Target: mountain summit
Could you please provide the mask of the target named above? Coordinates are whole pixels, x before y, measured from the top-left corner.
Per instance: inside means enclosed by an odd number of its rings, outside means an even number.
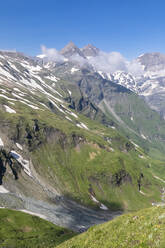
[[[149,70],[150,71],[155,71],[164,70],[165,68],[165,55],[157,52],[152,52],[154,53],[146,53],[138,57],[138,61],[145,67],[145,71]]]
[[[78,55],[84,58],[86,57],[84,55],[79,48],[78,48],[72,41],[68,43],[60,52],[62,55],[68,58],[75,55]]]
[[[80,49],[79,49],[72,41],[68,43],[60,52],[62,55],[68,58],[70,58],[72,56],[77,56],[77,55],[84,58],[90,57],[94,57],[98,55],[100,50],[94,46],[90,44],[89,44],[84,47]]]
[[[85,47],[81,48],[81,50],[83,53],[85,57],[94,57],[98,55],[100,50],[94,46],[90,44],[86,45]]]

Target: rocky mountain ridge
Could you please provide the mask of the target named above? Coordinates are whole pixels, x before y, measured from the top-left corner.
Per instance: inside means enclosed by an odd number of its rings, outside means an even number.
[[[111,72],[111,63],[109,66],[109,72],[107,72],[107,66],[105,72],[104,69],[101,70],[96,67],[95,60],[96,58],[97,64],[100,59],[100,63],[107,63],[107,57],[106,60],[102,62],[102,57],[106,53],[102,54],[102,51],[90,44],[80,49],[72,42],[71,42],[64,48],[60,52],[64,57],[64,61],[68,60],[73,62],[79,68],[84,67],[92,69],[97,72],[105,79],[107,79],[124,86],[125,87],[136,93],[144,98],[151,108],[155,110],[161,114],[163,119],[165,116],[165,100],[164,102],[165,88],[165,55],[158,53],[149,53],[143,54],[134,60],[135,65],[139,67],[140,72],[137,75],[131,72],[116,69],[114,72]],[[54,66],[54,62],[49,61],[50,64]]]

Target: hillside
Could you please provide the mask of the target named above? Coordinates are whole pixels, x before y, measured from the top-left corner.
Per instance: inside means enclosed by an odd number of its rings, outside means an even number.
[[[164,162],[159,159],[164,156],[164,122],[159,118],[158,114],[154,112],[131,91],[113,82],[103,78],[88,65],[77,68],[74,62],[55,63],[51,61],[45,61],[28,57],[20,53],[1,52],[0,61],[0,144],[1,147],[0,158],[1,171],[0,176],[1,183],[0,192],[1,207],[7,207],[17,209],[24,209],[44,215],[47,219],[55,224],[64,226],[73,230],[80,231],[84,230],[95,224],[109,220],[125,211],[130,211],[157,204],[161,199],[165,176],[163,167]],[[154,125],[159,122],[159,127]],[[130,119],[134,118],[135,122]]]
[[[134,247],[138,248],[142,247],[161,248],[165,247],[165,238],[164,234],[165,226],[165,207],[153,207],[155,208],[145,209],[141,210],[141,211],[125,215],[118,217],[114,220],[101,225],[95,226],[91,228],[86,232],[71,239],[56,247],[61,248],[107,248],[111,247],[116,248],[126,248],[126,247],[130,248]]]
[[[164,142],[165,132],[165,123],[157,112],[151,109],[145,101],[134,92],[116,83],[116,81],[106,79],[98,73],[92,70],[90,66],[86,64],[81,67],[72,63],[67,62],[62,64],[57,64],[51,71],[60,78],[63,79],[61,87],[68,88],[72,94],[67,99],[68,103],[70,103],[70,107],[92,119],[96,120],[109,127],[115,127],[124,135],[148,151],[152,157],[158,158],[162,158],[165,150]],[[71,72],[74,67],[74,70],[71,74]]]
[[[53,247],[76,235],[72,231],[56,226],[51,223],[41,219],[39,217],[16,211],[5,209],[0,209],[0,248],[4,247],[9,248],[9,247],[16,248],[31,248],[35,247],[36,248]]]

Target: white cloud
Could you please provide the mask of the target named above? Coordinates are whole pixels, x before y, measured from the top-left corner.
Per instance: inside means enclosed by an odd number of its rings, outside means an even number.
[[[120,53],[116,52],[106,53],[101,51],[98,56],[95,57],[91,57],[89,60],[89,64],[90,63],[98,70],[100,70],[107,73],[113,73],[117,71],[122,71],[133,74],[134,76],[138,76],[142,74],[143,72],[141,65],[135,60],[131,61],[127,61]]]
[[[116,52],[106,53],[101,51],[98,56],[94,57],[92,57],[89,59],[89,63],[90,63],[98,70],[100,70],[104,72],[111,73],[116,72],[114,71],[121,70],[126,71],[127,69],[126,62],[124,58],[120,53]]]
[[[83,65],[88,62],[87,59],[84,58],[77,54],[76,55],[72,55],[70,58],[70,60],[74,62],[78,62],[80,66],[84,66]]]
[[[142,67],[136,60],[132,60],[130,63],[129,61],[127,65],[128,71],[129,72],[135,76],[139,76],[143,74],[144,73]]]
[[[1,49],[0,50],[1,52],[5,52],[16,53],[17,52],[16,49],[9,50]]]
[[[70,61],[79,63],[80,66],[82,66],[86,63],[88,63],[92,65],[97,70],[99,70],[108,73],[113,73],[117,71],[122,71],[133,74],[134,76],[138,76],[142,75],[143,71],[141,66],[136,60],[130,61],[126,60],[119,52],[112,52],[108,53],[101,51],[100,51],[98,56],[94,57],[90,57],[89,59],[85,59],[79,55],[78,54],[74,55],[69,58]],[[54,48],[46,48],[45,46],[41,46],[42,53],[47,56],[48,60],[51,60],[59,62],[66,61],[66,58],[62,55],[61,55],[59,51]]]
[[[48,57],[48,60],[58,61],[56,62],[61,62],[65,60],[64,56],[59,53],[59,51],[54,48],[47,48],[43,45],[42,44],[41,49],[43,54],[46,55],[47,59]]]

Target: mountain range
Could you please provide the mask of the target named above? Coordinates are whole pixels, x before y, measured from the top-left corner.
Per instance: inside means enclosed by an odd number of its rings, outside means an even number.
[[[124,212],[133,211],[149,206],[164,204],[164,193],[163,188],[165,180],[164,162],[165,142],[164,100],[165,60],[164,55],[157,53],[144,54],[135,59],[131,65],[138,66],[139,73],[128,72],[128,62],[120,62],[120,70],[101,70],[98,66],[98,62],[105,54],[94,46],[88,45],[80,49],[72,42],[60,51],[49,51],[35,57],[30,57],[18,52],[0,52],[0,184],[0,207],[10,208],[19,210],[32,212],[41,216],[57,225],[63,226],[76,231],[83,231],[95,224],[109,220]],[[111,54],[110,59],[117,55]],[[112,65],[108,59],[108,66]]]
[[[99,61],[99,57],[101,53],[102,55],[102,51],[90,44],[80,49],[72,42],[71,42],[59,52],[63,55],[66,60],[75,61],[81,66],[85,64],[93,67],[93,70],[97,71],[102,77],[106,79],[111,80],[135,92],[144,98],[151,108],[159,112],[163,119],[165,114],[164,111],[165,102],[164,101],[164,91],[165,69],[165,55],[161,54],[157,52],[153,53],[148,53],[140,55],[140,56],[132,61],[139,66],[140,70],[140,74],[131,73],[126,70],[120,70],[116,69],[113,73],[110,73],[111,69],[111,65],[109,65],[109,72],[107,72],[107,68],[102,70],[98,70],[97,66],[95,66],[95,60],[97,57]],[[44,55],[38,55],[41,57]]]

